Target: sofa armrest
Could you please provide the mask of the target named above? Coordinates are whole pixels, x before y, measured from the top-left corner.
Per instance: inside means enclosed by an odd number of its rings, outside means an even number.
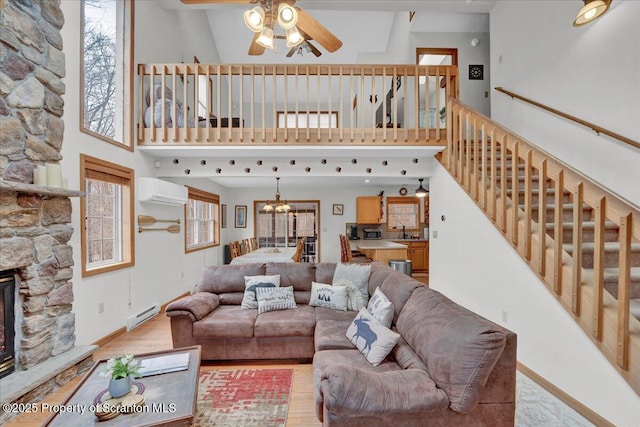
[[[352,416],[376,415],[437,410],[447,409],[449,402],[447,395],[437,387],[426,371],[418,369],[378,372],[369,371],[342,364],[335,364],[327,367],[322,374],[320,388],[324,404],[328,411],[337,415]]]
[[[165,312],[168,317],[175,317],[184,316],[188,317],[193,321],[198,321],[213,311],[219,304],[219,300],[218,295],[207,292],[198,292],[198,293],[191,295],[185,297],[170,303],[166,308]]]

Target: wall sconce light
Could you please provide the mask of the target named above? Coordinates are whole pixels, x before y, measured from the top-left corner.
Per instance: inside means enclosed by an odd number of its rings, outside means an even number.
[[[573,23],[574,27],[585,25],[595,20],[607,12],[610,6],[611,0],[584,0],[584,6],[580,10],[577,15]]]

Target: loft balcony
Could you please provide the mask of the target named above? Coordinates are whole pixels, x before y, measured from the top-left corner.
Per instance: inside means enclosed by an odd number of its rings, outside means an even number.
[[[398,146],[441,147],[446,145],[447,133],[445,107],[448,97],[458,98],[459,87],[457,66],[375,65],[187,64],[140,64],[138,68],[137,107],[137,144],[144,147],[217,146],[341,146]]]

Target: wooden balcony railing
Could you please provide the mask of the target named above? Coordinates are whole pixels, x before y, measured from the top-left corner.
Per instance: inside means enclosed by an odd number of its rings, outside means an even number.
[[[264,65],[176,64],[140,64],[138,68],[138,116],[137,139],[139,145],[226,145],[247,144],[262,145],[313,144],[410,145],[444,145],[446,135],[445,106],[447,97],[458,98],[458,69],[450,66],[384,65]]]
[[[640,211],[637,206],[627,202],[531,144],[456,100],[450,99],[447,106],[448,144],[440,159],[451,174],[512,244],[598,347],[636,392],[640,394]]]

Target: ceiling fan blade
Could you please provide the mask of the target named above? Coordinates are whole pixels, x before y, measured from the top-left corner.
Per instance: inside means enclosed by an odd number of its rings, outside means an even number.
[[[251,43],[248,51],[248,55],[253,56],[258,56],[263,54],[266,48],[262,46],[256,42],[257,38],[259,37],[260,33],[255,33]]]
[[[312,53],[317,57],[321,56],[322,52],[318,49],[312,44],[308,41],[307,42],[307,43]]]
[[[298,14],[298,18],[297,27],[319,43],[323,47],[330,52],[334,52],[342,46],[342,41],[302,9],[296,7]]]
[[[292,47],[286,55],[286,57],[292,57],[299,48],[299,45]]]

